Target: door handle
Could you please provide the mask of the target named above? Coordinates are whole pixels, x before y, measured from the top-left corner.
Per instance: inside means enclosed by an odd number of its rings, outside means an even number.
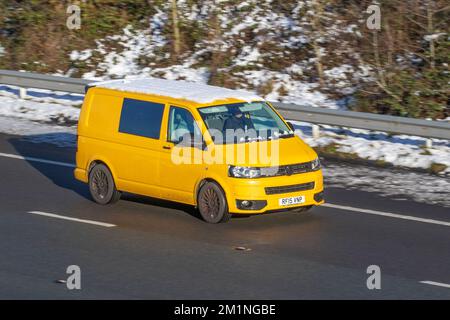
[[[163,149],[170,150],[171,148],[171,146],[163,146]]]

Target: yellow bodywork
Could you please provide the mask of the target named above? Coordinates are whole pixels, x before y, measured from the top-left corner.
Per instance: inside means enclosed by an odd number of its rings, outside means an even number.
[[[192,205],[196,205],[198,188],[207,180],[214,180],[221,186],[225,193],[230,213],[254,214],[268,211],[289,209],[291,207],[279,206],[278,199],[286,197],[304,195],[306,200],[301,206],[321,205],[324,201],[317,202],[313,199],[315,194],[323,191],[322,170],[292,175],[250,179],[228,177],[228,165],[263,166],[264,164],[253,162],[246,157],[241,161],[237,155],[248,150],[250,143],[222,145],[215,145],[210,136],[197,109],[208,106],[245,102],[241,100],[231,99],[216,101],[212,104],[201,104],[190,101],[146,94],[133,93],[97,87],[93,87],[88,90],[81,110],[78,127],[78,140],[75,175],[76,179],[87,183],[89,171],[93,164],[102,162],[110,169],[118,190]],[[209,164],[204,161],[192,161],[194,164],[176,164],[171,159],[172,152],[181,152],[187,150],[175,150],[179,147],[167,141],[169,106],[183,107],[189,110],[200,127],[207,146],[206,151],[196,148],[192,153],[193,160],[210,156],[211,152],[216,153],[234,152],[235,157],[223,164]],[[148,101],[165,105],[159,140],[118,132],[122,105],[124,98]],[[317,158],[316,152],[297,136],[294,137],[280,140],[277,152],[280,165],[304,163]],[[265,187],[286,186],[314,182],[316,186],[311,190],[271,195],[266,195]],[[260,210],[239,210],[236,205],[236,200],[267,200],[267,206]],[[252,143],[267,144],[270,151],[270,141],[254,142]]]

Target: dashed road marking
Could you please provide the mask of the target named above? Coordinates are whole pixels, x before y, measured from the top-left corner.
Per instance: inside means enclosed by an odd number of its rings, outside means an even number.
[[[385,212],[367,209],[358,208],[347,206],[333,204],[329,203],[326,203],[321,206],[332,208],[343,210],[369,214],[383,216],[387,217],[413,221],[431,224],[446,226],[450,226],[450,222],[443,221],[431,219],[417,217],[405,215],[396,214],[396,213]]]
[[[75,168],[75,164],[71,163],[62,162],[49,160],[38,158],[15,155],[15,154],[0,153],[0,157],[4,157],[14,159],[23,160],[33,162],[43,163],[48,164],[73,168]]]
[[[450,290],[450,284],[441,283],[432,281],[420,281],[420,283],[436,286],[447,288],[449,288]]]
[[[116,227],[116,225],[108,223],[90,220],[81,219],[64,216],[51,213],[44,212],[38,211],[30,211],[27,213],[38,215],[54,218],[72,221],[89,224],[101,226],[106,227]]]

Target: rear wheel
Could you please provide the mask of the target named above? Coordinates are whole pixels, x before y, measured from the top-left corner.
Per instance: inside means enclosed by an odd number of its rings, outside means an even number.
[[[92,197],[94,201],[100,204],[104,205],[117,202],[120,199],[121,193],[116,189],[113,177],[108,167],[103,164],[96,164],[91,170],[89,174],[89,189]]]
[[[198,208],[201,215],[204,220],[209,223],[220,223],[228,221],[232,215],[228,211],[228,207],[225,195],[223,191],[220,186],[213,182],[206,182],[201,188],[198,195]]]

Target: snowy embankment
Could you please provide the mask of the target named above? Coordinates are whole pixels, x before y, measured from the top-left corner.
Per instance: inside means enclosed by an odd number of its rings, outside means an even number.
[[[362,159],[371,161],[383,165],[392,165],[398,167],[421,169],[425,169],[443,175],[450,175],[450,141],[444,140],[432,139],[432,147],[425,147],[427,139],[415,136],[397,135],[393,135],[383,132],[377,132],[359,129],[342,129],[337,127],[327,126],[321,126],[322,135],[318,138],[313,138],[311,132],[311,124],[295,122],[296,126],[302,130],[301,136],[309,145],[330,155],[340,156],[349,159]]]
[[[29,140],[36,143],[43,142],[51,143],[61,147],[73,147],[76,142],[76,126],[78,119],[81,105],[83,100],[83,96],[34,89],[27,92],[27,99],[18,99],[18,88],[3,86],[0,85],[0,132],[10,134],[24,136],[24,139]]]
[[[438,171],[443,175],[450,176],[450,142],[443,140],[434,140],[431,148],[424,148],[426,138],[396,135],[392,136],[386,133],[355,129],[344,129],[327,126],[322,126],[320,138],[312,138],[311,123],[295,122],[299,135],[309,144],[328,153],[369,160],[401,167],[416,168]],[[27,136],[28,140],[53,143],[63,146],[73,146],[75,142],[74,136],[83,96],[63,93],[50,92],[43,90],[29,90],[27,99],[22,100],[17,97],[18,90],[12,87],[0,86],[0,132]]]

